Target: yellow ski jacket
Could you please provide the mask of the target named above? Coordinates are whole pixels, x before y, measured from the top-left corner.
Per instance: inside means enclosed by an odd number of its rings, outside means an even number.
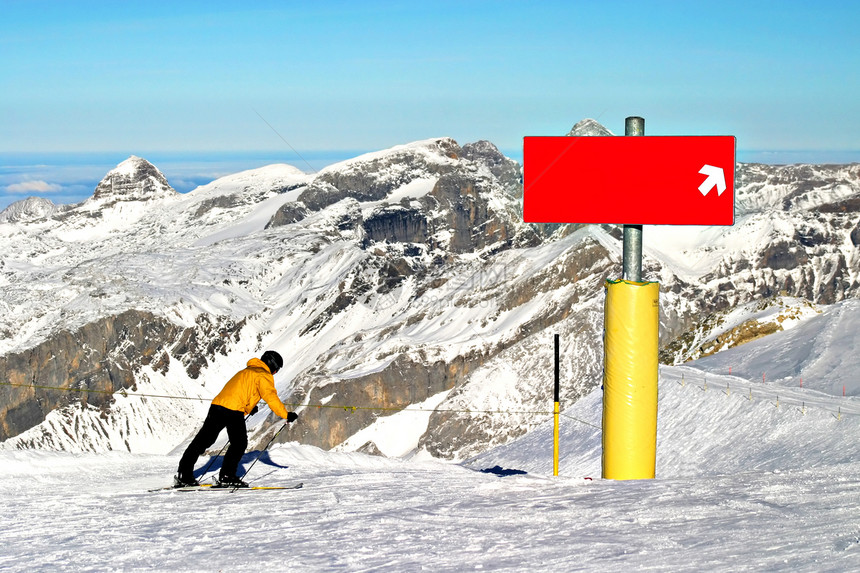
[[[274,379],[267,365],[258,358],[253,358],[247,362],[247,368],[238,372],[229,380],[219,394],[213,399],[212,404],[236,411],[242,411],[245,415],[249,414],[261,398],[267,403],[273,412],[282,418],[287,418],[288,411],[277,395],[274,384]]]

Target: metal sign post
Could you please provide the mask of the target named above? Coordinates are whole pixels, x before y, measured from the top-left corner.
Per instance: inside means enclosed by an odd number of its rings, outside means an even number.
[[[622,279],[640,283],[642,279],[642,238],[643,229],[642,225],[630,224],[623,224],[623,268]],[[625,136],[644,136],[644,118],[635,116],[625,118]]]

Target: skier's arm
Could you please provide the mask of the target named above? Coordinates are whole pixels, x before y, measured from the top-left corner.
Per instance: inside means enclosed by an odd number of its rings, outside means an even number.
[[[282,418],[286,419],[290,415],[283,403],[279,398],[275,389],[273,380],[267,377],[262,377],[259,386],[261,398],[266,402],[273,412]]]

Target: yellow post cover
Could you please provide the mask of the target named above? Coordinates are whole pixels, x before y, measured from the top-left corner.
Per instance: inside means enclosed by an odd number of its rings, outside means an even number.
[[[635,282],[619,280],[606,282],[604,345],[603,449],[602,470],[603,478],[620,480],[637,479],[650,479],[655,478],[656,451],[659,305],[659,282]]]

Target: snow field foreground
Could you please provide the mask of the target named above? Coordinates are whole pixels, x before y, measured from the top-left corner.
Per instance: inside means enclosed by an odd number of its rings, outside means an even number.
[[[563,411],[561,430],[561,477],[551,477],[551,422],[510,444],[458,465],[414,456],[409,460],[321,450],[295,444],[279,445],[253,467],[248,479],[258,485],[306,483],[301,490],[240,492],[216,491],[147,493],[147,489],[168,484],[179,455],[88,454],[24,451],[0,451],[2,490],[0,569],[7,571],[237,571],[241,570],[448,571],[481,570],[520,571],[540,567],[555,571],[637,570],[674,571],[845,571],[860,568],[860,442],[860,415],[833,412],[855,410],[855,401],[806,389],[794,389],[792,399],[808,397],[817,404],[804,410],[786,401],[777,406],[768,396],[782,387],[744,388],[738,378],[708,374],[690,367],[663,367],[660,378],[657,479],[629,482],[600,480],[600,389]]]

